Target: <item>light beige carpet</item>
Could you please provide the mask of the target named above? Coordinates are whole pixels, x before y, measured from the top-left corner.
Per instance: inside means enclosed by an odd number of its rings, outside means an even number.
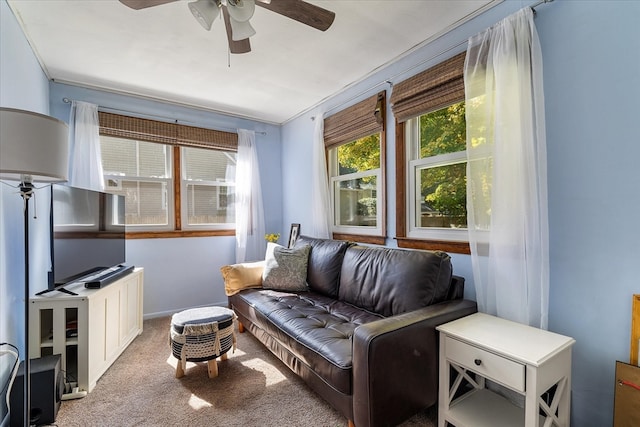
[[[172,356],[168,341],[170,317],[145,320],[143,334],[136,339],[102,377],[92,392],[83,399],[63,401],[56,420],[57,426],[226,426],[337,426],[346,427],[348,421],[327,404],[249,333],[237,334],[237,347],[235,353],[229,352],[227,361],[218,361],[219,375],[216,379],[208,379],[206,363],[187,363],[186,377],[175,379],[176,359]],[[404,422],[401,427],[435,426],[435,407]]]

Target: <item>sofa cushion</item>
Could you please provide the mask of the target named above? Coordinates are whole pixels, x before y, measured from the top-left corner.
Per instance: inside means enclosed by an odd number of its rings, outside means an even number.
[[[452,275],[452,268],[449,255],[443,252],[436,251],[408,250],[389,248],[351,246],[346,250],[340,276],[339,300],[344,301],[386,317],[414,310],[444,301],[447,297]]]
[[[311,292],[291,293],[268,290],[248,290],[234,296],[231,301],[234,309],[240,316],[248,318],[257,326],[276,339],[300,360],[308,366],[336,390],[346,394],[351,394],[352,363],[352,338],[355,328],[359,325],[380,319],[380,316],[328,297]]]
[[[310,246],[306,245],[298,246],[294,248],[288,248],[269,242],[267,245],[265,260],[265,265],[262,278],[262,287],[270,289],[275,289],[291,291],[304,291],[308,290],[306,279],[307,275],[307,268]]]
[[[228,297],[244,289],[251,288],[258,288],[262,287],[262,277],[264,266],[264,261],[257,261],[259,262],[232,264],[234,265],[226,265],[220,268],[221,274],[222,274],[225,286],[225,292]]]
[[[306,245],[311,245],[307,273],[307,282],[311,290],[320,294],[332,297],[337,299],[338,293],[338,287],[341,268],[345,252],[352,243],[344,241],[314,238],[301,235],[296,242],[295,247]]]

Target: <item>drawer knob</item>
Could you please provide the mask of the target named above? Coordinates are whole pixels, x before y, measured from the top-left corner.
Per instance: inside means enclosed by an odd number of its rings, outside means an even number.
[[[480,359],[475,359],[474,361],[475,365],[480,366],[482,362]]]

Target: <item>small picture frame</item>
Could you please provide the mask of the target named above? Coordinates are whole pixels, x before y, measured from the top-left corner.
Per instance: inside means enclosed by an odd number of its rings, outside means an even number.
[[[292,223],[291,226],[288,244],[288,248],[292,248],[295,244],[298,237],[300,233],[300,224],[294,223]]]

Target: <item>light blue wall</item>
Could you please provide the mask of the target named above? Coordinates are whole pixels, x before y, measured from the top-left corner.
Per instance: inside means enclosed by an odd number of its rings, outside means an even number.
[[[634,223],[640,216],[640,138],[637,131],[640,93],[640,1],[580,2],[562,1],[540,12],[538,26],[544,54],[549,176],[551,281],[550,310],[550,327],[575,338],[573,388],[575,425],[604,425],[612,419],[615,360],[629,362],[631,297],[633,293],[640,293],[637,267],[640,256],[638,245],[640,232]]]
[[[227,305],[223,282],[219,270],[221,266],[235,262],[235,237],[221,236],[159,239],[135,239],[127,241],[127,264],[145,267],[144,313],[146,317],[168,314],[190,307],[206,305]],[[84,101],[96,104],[103,108],[118,110],[122,113],[159,120],[164,119],[176,120],[184,124],[229,131],[241,128],[257,131],[256,139],[264,201],[266,229],[281,233],[282,203],[282,187],[280,141],[280,127],[202,110],[197,110],[146,99],[56,83],[50,83],[50,111],[52,116],[68,122],[70,104],[63,102],[63,98]]]
[[[639,114],[640,84],[640,1],[587,1],[558,0],[538,8],[536,22],[543,50],[547,129],[551,275],[550,292],[550,329],[576,338],[573,359],[572,426],[599,427],[612,425],[615,360],[629,361],[631,297],[633,293],[640,293],[637,266],[640,255],[638,248],[640,233],[634,223],[640,216],[640,140],[636,131]],[[395,83],[465,49],[459,43],[519,9],[533,3],[508,0],[357,85],[345,91],[316,109],[289,122],[282,127],[284,202],[283,228],[291,222],[300,222],[303,234],[310,226],[310,194],[304,191],[311,183],[311,149],[313,130],[312,115],[342,105],[348,105],[388,87],[386,79]],[[387,208],[388,246],[395,246],[395,186],[394,119],[390,113],[387,122]],[[467,278],[466,297],[474,298],[475,294],[469,256],[453,255],[454,270]]]
[[[49,101],[48,81],[17,21],[5,0],[0,0],[0,17],[1,21],[0,34],[0,82],[2,90],[0,92],[0,106],[28,110],[48,115],[49,107]]]
[[[17,182],[0,183],[0,342],[9,342],[19,347],[21,358],[24,354],[24,256],[23,210],[23,201],[14,188],[5,184],[17,185]],[[49,110],[49,98],[48,81],[5,0],[0,0],[0,106],[27,110],[48,114]],[[30,247],[32,266],[30,273],[33,282],[44,275],[46,281],[46,269],[44,265],[48,251],[48,245],[36,236],[48,230],[48,210],[42,209],[48,205],[48,192],[37,190],[35,199],[38,210],[34,209],[34,201],[30,203],[31,216],[29,221],[31,232]],[[33,219],[33,211],[38,215],[38,219]]]

